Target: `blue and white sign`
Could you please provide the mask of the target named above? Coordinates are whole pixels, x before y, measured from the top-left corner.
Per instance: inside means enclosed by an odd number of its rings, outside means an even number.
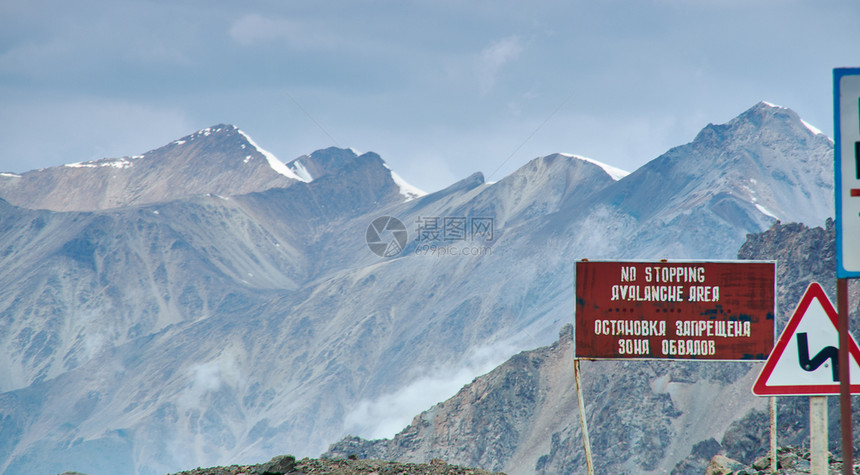
[[[860,277],[860,68],[838,68],[833,70],[834,78],[834,116],[835,150],[836,245],[837,277],[842,278]]]

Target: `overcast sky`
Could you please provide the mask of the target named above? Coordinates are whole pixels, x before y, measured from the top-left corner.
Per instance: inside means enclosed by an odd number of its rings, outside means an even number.
[[[408,182],[432,192],[480,170],[494,182],[534,158],[556,152],[580,154],[631,171],[673,147],[689,142],[707,123],[724,123],[762,100],[795,109],[806,121],[832,136],[832,68],[860,65],[860,3],[855,0],[811,0],[445,1],[234,1],[0,0],[0,171],[16,172],[86,160],[140,154],[218,122],[236,125],[283,161],[333,145],[377,152]]]

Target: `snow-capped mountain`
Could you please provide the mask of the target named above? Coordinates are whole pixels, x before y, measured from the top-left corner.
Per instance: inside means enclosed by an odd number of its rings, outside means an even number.
[[[377,154],[338,149],[324,149],[277,166],[237,128],[216,127],[150,152],[129,167],[63,167],[32,172],[33,180],[75,172],[62,180],[51,178],[39,198],[33,185],[1,186],[0,251],[0,371],[5,371],[0,402],[0,470],[9,473],[162,473],[189,467],[269,460],[273,454],[316,455],[347,433],[365,436],[393,435],[419,413],[519,351],[551,343],[573,313],[573,262],[580,258],[733,258],[746,233],[767,229],[775,215],[786,222],[813,219],[832,202],[832,181],[813,179],[832,162],[832,143],[811,131],[789,110],[759,104],[724,126],[709,126],[690,144],[678,147],[628,175],[598,162],[563,153],[536,158],[499,182],[487,184],[480,172],[429,195],[411,188]],[[379,239],[401,251],[381,258],[368,243]],[[80,212],[27,209],[56,207],[66,196]],[[252,163],[257,167],[245,184],[240,178]],[[86,175],[91,195],[73,178]],[[131,172],[125,179],[104,171]],[[111,180],[125,180],[124,187],[112,188]],[[173,153],[194,146],[195,153]]]
[[[246,134],[234,126],[221,124],[204,129],[141,155],[76,163],[32,171],[20,175],[0,174],[0,197],[18,206],[59,211],[81,211],[107,209],[171,200],[198,194],[210,193],[227,196],[265,190],[274,187],[286,187],[296,182],[304,180],[269,152],[259,146]]]
[[[296,158],[285,165],[296,175],[306,182],[325,176],[338,174],[341,170],[352,165],[357,160],[363,160],[359,157],[375,157],[381,160],[379,156],[373,153],[359,155],[354,149],[342,149],[331,147],[326,149],[316,151],[309,155]],[[401,193],[407,200],[426,195],[425,192],[408,183],[388,166],[383,165],[388,169],[392,179],[399,188]]]
[[[584,249],[588,242],[603,241],[605,246],[597,252],[618,257],[655,259],[669,256],[695,258],[723,255],[731,256],[748,233],[761,231],[775,220],[821,225],[833,212],[832,140],[806,126],[792,110],[761,102],[726,124],[706,126],[691,143],[674,148],[599,193],[588,203],[571,203],[557,216],[545,225],[566,234],[576,227]],[[671,232],[674,243],[667,243],[667,235]]]
[[[833,169],[827,158],[832,154],[833,143],[831,139],[809,128],[789,109],[760,103],[726,124],[707,126],[688,144],[671,150],[639,170],[626,181],[622,199],[633,213],[645,217],[660,209],[670,220],[703,206],[736,227],[762,221],[762,216],[779,220],[822,224],[832,213],[832,196],[815,199],[806,193],[832,193]],[[652,189],[648,197],[657,201],[661,208],[636,201],[647,188],[654,185],[655,176],[661,176],[660,186]]]

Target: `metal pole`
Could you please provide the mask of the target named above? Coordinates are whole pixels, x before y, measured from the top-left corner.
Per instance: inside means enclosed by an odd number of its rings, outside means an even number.
[[[838,314],[839,348],[838,357],[840,385],[840,414],[841,438],[843,465],[842,475],[853,475],[853,443],[850,388],[849,319],[848,288],[848,279],[837,279],[837,308]]]
[[[827,396],[812,396],[809,398],[810,404],[809,416],[810,420],[810,469],[812,475],[828,475],[828,463],[827,448],[828,444],[827,435]]]
[[[771,396],[770,399],[770,469],[771,473],[776,473],[778,461],[777,458],[777,396]]]
[[[574,360],[574,367],[575,381],[579,410],[579,414],[582,434],[585,451],[587,471],[587,475],[594,475],[594,469],[593,465],[590,440],[588,432],[582,386],[581,380],[580,361],[577,357]]]

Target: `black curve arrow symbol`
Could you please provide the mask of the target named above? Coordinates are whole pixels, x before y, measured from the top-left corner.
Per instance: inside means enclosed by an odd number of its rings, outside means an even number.
[[[838,349],[833,346],[828,346],[819,351],[811,360],[809,357],[809,350],[807,333],[797,333],[797,337],[798,355],[800,367],[807,372],[811,372],[817,369],[828,360],[831,360],[832,378],[834,382],[839,382],[838,359]]]

